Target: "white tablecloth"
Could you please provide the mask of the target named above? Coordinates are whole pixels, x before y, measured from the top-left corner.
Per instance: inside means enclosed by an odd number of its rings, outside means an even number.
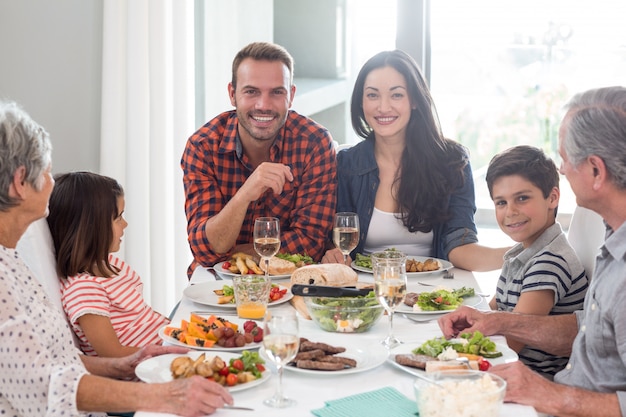
[[[272,396],[276,388],[277,377],[273,375],[269,381],[259,386],[232,394],[236,405],[253,408],[255,412],[231,410],[218,410],[215,416],[252,415],[256,417],[265,416],[312,416],[311,410],[324,407],[324,401],[341,398],[355,394],[371,391],[388,386],[394,387],[409,398],[414,398],[413,389],[414,377],[385,362],[379,367],[364,372],[344,375],[330,373],[318,375],[312,375],[293,372],[285,369],[283,379],[283,392],[298,402],[295,407],[283,409],[275,409],[265,406],[261,401]],[[368,332],[360,334],[345,334],[324,332],[311,321],[300,318],[300,334],[312,340],[346,347],[365,348],[376,345],[385,337],[388,331],[388,316],[383,316],[377,324]],[[436,322],[416,323],[398,314],[394,318],[394,333],[407,344],[420,342],[442,334]],[[493,288],[482,289],[471,272],[455,269],[455,280],[445,280],[439,275],[424,278],[419,281],[437,284],[443,284],[453,287],[468,286],[492,293]],[[509,404],[504,404],[499,417],[537,417],[535,410],[531,407]],[[190,312],[196,310],[208,310],[207,306],[195,303],[183,297],[173,319],[173,323],[189,316]],[[192,278],[191,284],[216,279],[209,271],[198,269]],[[161,417],[169,415],[160,413],[136,412],[135,417]],[[371,281],[371,275],[359,274],[359,281]],[[417,285],[412,277],[409,281],[409,290]],[[273,308],[292,308],[288,303]],[[488,308],[484,300],[481,307]]]

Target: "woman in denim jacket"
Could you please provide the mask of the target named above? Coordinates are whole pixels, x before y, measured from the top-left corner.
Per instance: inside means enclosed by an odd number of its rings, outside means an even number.
[[[337,212],[349,211],[358,213],[360,222],[360,243],[351,255],[374,252],[392,247],[414,256],[430,256],[451,261],[457,267],[478,271],[497,269],[501,267],[503,254],[509,248],[489,248],[479,245],[474,220],[475,208],[473,178],[467,150],[462,145],[443,136],[429,89],[415,61],[401,50],[381,52],[367,61],[357,77],[351,101],[352,124],[355,131],[364,141],[338,153],[338,177]],[[342,254],[337,248],[326,252],[322,262],[343,262]]]

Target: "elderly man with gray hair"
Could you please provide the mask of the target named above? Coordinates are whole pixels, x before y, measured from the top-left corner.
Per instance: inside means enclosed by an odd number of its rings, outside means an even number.
[[[608,87],[587,91],[576,96],[567,104],[559,135],[559,152],[562,158],[561,171],[567,178],[575,194],[578,205],[591,209],[601,215],[607,227],[606,238],[598,256],[592,280],[585,299],[584,310],[569,314],[550,316],[533,316],[503,312],[482,312],[464,307],[440,319],[439,323],[445,337],[452,337],[462,332],[481,331],[487,335],[500,334],[517,339],[547,352],[571,357],[566,368],[557,374],[552,383],[518,362],[495,366],[492,371],[507,380],[507,391],[505,401],[531,405],[540,412],[561,416],[626,416],[626,304],[623,299],[626,294],[626,87]]]

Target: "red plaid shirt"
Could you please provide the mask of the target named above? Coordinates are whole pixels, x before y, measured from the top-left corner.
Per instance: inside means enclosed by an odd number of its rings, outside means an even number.
[[[290,110],[285,125],[270,150],[270,161],[290,166],[294,178],[293,182],[286,182],[281,195],[275,195],[270,189],[249,207],[236,244],[252,243],[254,218],[265,216],[280,218],[282,251],[290,253],[306,253],[318,262],[324,254],[326,240],[331,230],[336,204],[336,161],[330,133],[319,124]],[[204,232],[204,225],[206,220],[219,213],[252,173],[247,157],[243,155],[237,132],[238,123],[235,111],[230,111],[221,114],[203,126],[189,138],[180,163],[184,173],[183,181],[186,195],[185,207],[188,224],[188,238],[194,259],[189,269],[190,275],[198,264],[208,267],[226,259],[231,253],[219,254],[214,251]]]

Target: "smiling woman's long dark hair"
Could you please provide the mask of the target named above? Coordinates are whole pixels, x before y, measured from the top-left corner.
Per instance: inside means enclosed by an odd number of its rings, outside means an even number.
[[[50,198],[48,221],[56,253],[57,267],[60,276],[64,278],[82,273],[110,277],[118,273],[115,267],[109,263],[108,257],[113,237],[112,220],[118,216],[117,198],[124,195],[122,187],[115,179],[89,172],[72,172],[55,176],[56,183]]]
[[[465,180],[463,170],[468,163],[467,151],[462,145],[443,137],[436,110],[428,87],[416,62],[407,54],[400,50],[380,52],[367,61],[360,71],[356,80],[351,100],[351,116],[353,128],[358,135],[368,140],[375,140],[373,129],[367,124],[362,107],[365,79],[372,70],[387,67],[393,68],[403,76],[406,82],[412,109],[411,115],[406,131],[406,145],[402,156],[400,170],[394,182],[397,187],[396,199],[398,203],[402,221],[409,231],[430,232],[434,224],[443,223],[449,218],[448,211],[444,209],[452,192],[463,185]]]

